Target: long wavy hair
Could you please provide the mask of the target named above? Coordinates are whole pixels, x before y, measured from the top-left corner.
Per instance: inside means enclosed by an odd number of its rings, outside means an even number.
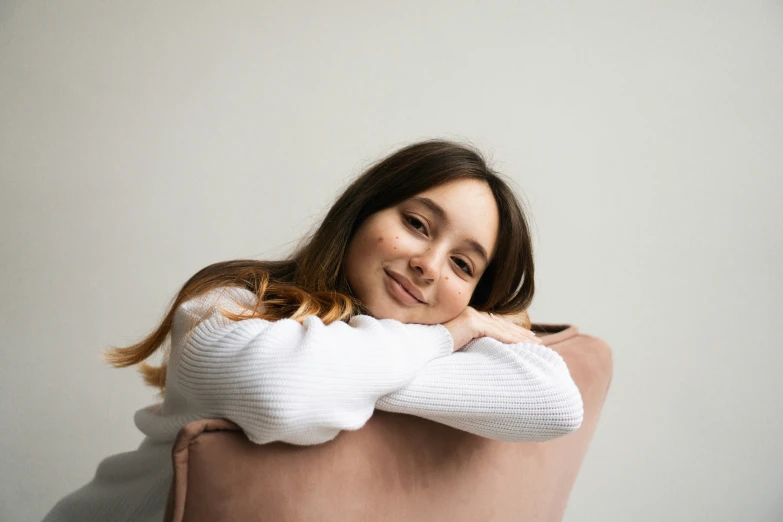
[[[219,287],[236,286],[252,291],[258,298],[256,307],[248,314],[234,314],[221,309],[222,314],[235,321],[257,318],[272,320],[291,318],[300,322],[310,315],[316,315],[326,324],[336,321],[346,321],[355,315],[366,312],[361,303],[352,293],[342,270],[345,251],[356,230],[368,216],[399,203],[426,190],[455,180],[476,179],[487,183],[493,194],[499,210],[499,231],[496,253],[478,283],[469,305],[477,309],[516,317],[518,323],[531,328],[526,312],[534,293],[534,267],[532,245],[528,224],[520,203],[507,183],[490,168],[480,152],[472,146],[443,140],[428,140],[409,145],[374,163],[344,190],[315,231],[303,240],[288,259],[272,261],[244,259],[218,262],[201,269],[182,286],[159,326],[140,342],[129,347],[109,347],[104,352],[104,359],[115,367],[126,367],[138,364],[145,382],[164,393],[172,323],[176,310],[182,303]],[[166,347],[161,366],[152,366],[144,362],[162,347]]]

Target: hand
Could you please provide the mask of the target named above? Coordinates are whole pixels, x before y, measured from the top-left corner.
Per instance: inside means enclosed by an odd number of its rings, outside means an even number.
[[[521,310],[523,311],[511,314],[492,314],[495,315],[499,315],[503,318],[509,320],[513,323],[526,329],[530,330],[532,325],[528,314],[526,310]]]
[[[530,342],[541,344],[540,339],[534,335],[532,331],[516,324],[510,320],[501,316],[476,310],[472,307],[468,306],[460,315],[444,324],[451,334],[454,342],[454,351],[458,350],[474,338],[481,337],[491,337],[503,343],[512,344],[522,342]]]

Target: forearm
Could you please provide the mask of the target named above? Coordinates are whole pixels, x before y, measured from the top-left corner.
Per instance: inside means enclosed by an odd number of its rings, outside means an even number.
[[[186,340],[173,340],[171,382],[192,406],[211,415],[226,418],[240,425],[253,443],[266,443],[278,440],[299,444],[314,444],[328,441],[344,429],[358,429],[370,418],[378,398],[407,385],[429,360],[450,354],[453,347],[449,332],[441,325],[410,325],[391,320],[379,320],[366,316],[355,316],[349,324],[337,322],[326,325],[315,316],[308,317],[302,324],[289,319],[271,322],[256,318],[233,323],[215,310]],[[195,316],[204,311],[194,311]]]
[[[427,363],[413,380],[404,387],[379,399],[375,408],[386,411],[410,414],[438,422],[465,431],[493,439],[511,441],[540,441],[554,438],[573,432],[582,424],[583,408],[581,396],[562,358],[554,351],[544,346],[531,343],[504,344],[490,338],[480,338],[470,342],[459,352]]]

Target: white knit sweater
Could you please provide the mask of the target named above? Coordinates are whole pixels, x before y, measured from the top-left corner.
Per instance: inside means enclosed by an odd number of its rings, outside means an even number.
[[[363,315],[327,325],[313,315],[301,323],[288,319],[272,322],[256,318],[234,322],[222,316],[219,307],[239,314],[256,303],[255,294],[242,288],[223,287],[186,302],[176,310],[171,332],[171,347],[164,402],[137,411],[134,423],[147,436],[137,450],[108,457],[101,462],[92,481],[59,501],[43,522],[78,521],[161,521],[172,474],[170,449],[179,430],[190,421],[205,418],[226,418],[241,426],[249,439],[259,444],[277,441],[306,445],[328,442],[342,430],[359,430],[376,409],[411,414],[489,438],[510,441],[542,441],[570,433],[581,425],[583,413],[582,399],[561,356],[549,348],[532,343],[504,344],[488,337],[475,339],[453,354],[453,341],[445,326],[408,324],[388,319],[379,320]]]

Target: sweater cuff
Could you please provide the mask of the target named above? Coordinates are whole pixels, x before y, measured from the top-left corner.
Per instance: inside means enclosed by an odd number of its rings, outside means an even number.
[[[423,343],[423,346],[431,347],[433,358],[437,358],[451,354],[454,350],[454,341],[448,329],[441,324],[429,325],[409,324],[408,326],[415,327],[418,340]]]

